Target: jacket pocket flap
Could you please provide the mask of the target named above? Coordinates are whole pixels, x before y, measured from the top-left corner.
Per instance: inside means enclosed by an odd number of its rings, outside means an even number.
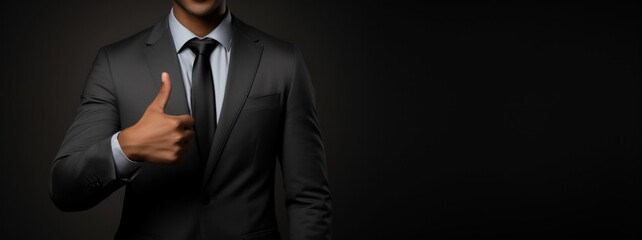
[[[248,97],[244,105],[243,110],[253,109],[264,108],[275,106],[279,104],[279,95],[280,94],[276,93],[275,94],[271,94],[262,96],[254,97]]]

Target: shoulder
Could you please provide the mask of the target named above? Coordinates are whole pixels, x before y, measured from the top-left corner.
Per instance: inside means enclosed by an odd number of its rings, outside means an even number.
[[[234,30],[239,32],[234,34],[234,37],[244,37],[258,45],[263,47],[263,54],[274,55],[278,56],[283,57],[293,58],[297,50],[296,46],[292,43],[279,38],[272,35],[266,32],[247,24],[241,20],[234,16],[233,21]]]
[[[284,79],[291,79],[297,67],[305,66],[305,62],[298,48],[292,43],[279,38],[272,35],[247,24],[237,18],[233,18],[234,30],[234,38],[244,38],[261,48],[261,63],[260,68],[261,72],[272,73],[280,76],[284,76]],[[237,39],[233,39],[232,51],[235,51],[234,43],[241,42]]]
[[[118,41],[108,44],[102,47],[102,50],[109,54],[133,54],[142,52],[146,45],[150,35],[155,27],[159,27],[157,25],[163,25],[160,22],[159,24],[152,26],[138,32]]]

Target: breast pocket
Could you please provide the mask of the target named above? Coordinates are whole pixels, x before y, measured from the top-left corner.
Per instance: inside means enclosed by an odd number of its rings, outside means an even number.
[[[276,94],[271,94],[262,96],[252,97],[251,96],[247,98],[245,104],[243,108],[244,112],[246,110],[260,109],[274,107],[279,105],[279,98],[280,94],[278,93],[274,93]]]

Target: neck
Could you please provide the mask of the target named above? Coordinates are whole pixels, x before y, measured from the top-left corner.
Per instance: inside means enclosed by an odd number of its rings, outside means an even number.
[[[225,17],[225,12],[226,8],[224,4],[213,11],[209,15],[199,16],[195,15],[188,12],[174,1],[173,6],[173,11],[176,18],[182,25],[199,37],[203,37],[215,29]]]

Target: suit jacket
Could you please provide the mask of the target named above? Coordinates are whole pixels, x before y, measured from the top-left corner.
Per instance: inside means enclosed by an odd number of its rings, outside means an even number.
[[[52,166],[51,179],[51,198],[58,208],[64,211],[77,211],[91,208],[122,186],[126,186],[120,226],[116,234],[115,239],[280,239],[275,214],[274,189],[276,161],[280,162],[283,178],[291,239],[330,239],[331,201],[328,185],[324,152],[315,105],[314,91],[301,53],[293,45],[277,39],[247,25],[233,17],[233,40],[224,102],[208,160],[201,160],[195,143],[188,152],[188,160],[176,165],[144,164],[133,181],[125,182],[117,177],[109,138],[116,132],[135,124],[156,95],[160,86],[160,72],[167,71],[172,78],[172,90],[165,112],[172,115],[189,114],[180,68],[167,19],[150,28],[100,50],[85,84],[77,114],[66,135]]]

